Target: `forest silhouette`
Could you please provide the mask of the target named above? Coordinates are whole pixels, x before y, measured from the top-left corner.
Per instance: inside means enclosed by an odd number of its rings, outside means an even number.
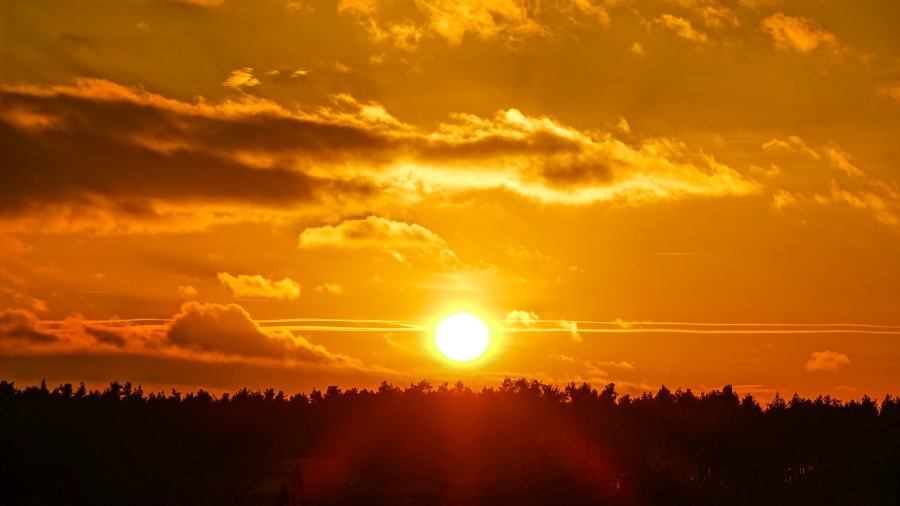
[[[900,399],[887,395],[880,403],[866,396],[846,403],[828,396],[813,399],[777,397],[762,405],[748,394],[740,398],[730,386],[697,395],[688,390],[660,388],[656,394],[618,395],[612,383],[598,390],[587,384],[559,387],[532,380],[507,378],[498,386],[474,390],[462,384],[434,386],[425,381],[402,388],[384,382],[376,391],[331,387],[308,394],[242,390],[217,397],[205,391],[145,394],[140,387],[114,382],[103,391],[65,384],[51,390],[45,384],[19,389],[12,382],[0,381],[0,504],[151,505],[160,504],[242,504],[241,487],[258,471],[286,458],[331,459],[342,462],[369,483],[366,494],[302,504],[395,504],[395,500],[377,491],[403,485],[427,492],[419,496],[434,504],[601,505],[862,505],[897,504],[900,487]],[[281,504],[298,504],[297,499],[284,497]]]

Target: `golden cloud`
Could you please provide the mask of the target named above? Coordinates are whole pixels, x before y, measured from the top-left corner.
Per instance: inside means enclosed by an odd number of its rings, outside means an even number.
[[[816,160],[820,159],[820,155],[815,151],[807,147],[804,141],[798,136],[792,135],[785,141],[777,139],[773,139],[763,144],[762,147],[765,151],[774,151],[797,152],[804,153]]]
[[[8,86],[0,89],[0,147],[7,155],[5,173],[14,174],[0,189],[0,223],[9,231],[71,232],[89,230],[102,233],[180,231],[199,230],[212,225],[245,221],[283,221],[292,217],[360,214],[372,209],[479,190],[503,189],[540,202],[579,205],[608,201],[635,203],[693,196],[747,195],[759,191],[759,184],[707,155],[691,152],[683,142],[671,139],[646,139],[637,144],[626,144],[607,133],[575,130],[546,117],[531,117],[515,109],[500,111],[493,119],[459,113],[433,130],[424,130],[395,119],[379,103],[361,103],[346,95],[334,96],[334,105],[310,113],[289,111],[276,103],[247,96],[215,104],[200,100],[190,104],[102,80],[86,79],[73,86]]]
[[[514,310],[507,314],[504,322],[508,325],[519,325],[529,327],[537,323],[539,317],[534,312],[530,312],[518,310]]]
[[[388,42],[407,50],[414,50],[424,36],[433,34],[442,38],[452,45],[459,45],[466,35],[486,40],[495,39],[517,42],[533,37],[550,35],[560,28],[560,24],[567,26],[579,23],[583,20],[602,26],[609,24],[607,6],[616,4],[617,0],[596,1],[592,0],[563,0],[544,5],[520,0],[415,0],[403,8],[396,3],[383,0],[339,0],[338,11],[343,14],[355,16],[374,41]]]
[[[806,371],[826,371],[835,372],[841,367],[849,363],[850,359],[847,355],[832,351],[814,352],[805,365]]]
[[[195,6],[209,8],[215,7],[219,6],[227,0],[145,0],[154,3],[169,3],[182,4],[190,6]]]
[[[188,302],[182,305],[181,312],[175,316],[166,333],[166,337],[171,345],[186,349],[203,352],[213,352],[243,357],[283,358],[290,346],[290,337],[283,335],[270,335],[251,319],[246,311],[238,305],[201,304],[196,302]]]
[[[779,190],[774,191],[773,197],[773,201],[772,206],[779,210],[783,210],[786,207],[797,204],[797,198],[790,192],[783,190]]]
[[[566,321],[564,320],[559,322],[559,326],[567,330],[571,333],[572,339],[577,343],[583,342],[583,338],[579,335],[578,329],[577,322],[571,321]]]
[[[694,29],[689,21],[683,18],[664,13],[660,18],[654,20],[655,22],[663,25],[674,31],[677,36],[689,40],[701,43],[705,43],[708,39],[707,35]]]
[[[889,97],[900,104],[900,82],[891,82],[889,83],[884,83],[878,87],[878,94]]]
[[[194,287],[190,285],[180,285],[178,288],[178,292],[180,296],[185,297],[194,297],[198,295],[198,291]]]
[[[850,155],[834,143],[830,143],[825,149],[826,154],[834,166],[844,171],[849,177],[865,177],[863,171],[849,161]]]
[[[25,306],[34,311],[43,312],[49,311],[48,310],[47,302],[38,298],[30,296],[26,291],[7,287],[0,287],[0,292],[6,293],[10,298],[18,304]],[[0,271],[0,276],[6,272]],[[0,247],[2,247],[2,243],[0,243]]]
[[[316,291],[330,293],[336,295],[340,295],[344,293],[344,287],[339,284],[335,283],[323,283],[316,287]]]
[[[382,248],[411,247],[432,250],[442,250],[446,248],[446,242],[436,234],[417,224],[409,224],[375,216],[370,216],[364,219],[354,220],[347,220],[336,226],[326,226],[306,229],[300,234],[299,247],[304,248],[330,247],[347,248],[368,248],[373,247]]]
[[[286,331],[270,330],[259,326],[242,307],[232,304],[226,306],[193,302],[187,302],[169,324],[165,334],[168,344],[186,350],[203,353],[211,353],[240,358],[258,358],[333,367],[365,368],[359,360],[339,354],[329,352],[322,345],[314,345],[305,338],[295,336]]]
[[[726,23],[737,27],[739,23],[737,16],[728,8],[714,0],[667,0],[671,3],[676,3],[700,15],[703,19],[706,26],[719,28],[723,27]]]
[[[253,68],[244,68],[232,71],[230,75],[222,84],[224,86],[236,89],[243,87],[252,87],[260,84],[260,81],[252,75]]]
[[[822,46],[837,50],[837,40],[835,36],[818,25],[815,21],[805,18],[788,16],[780,12],[778,12],[766,18],[761,23],[761,29],[772,37],[774,45],[777,49],[786,50],[793,50],[799,53],[808,53]]]
[[[830,198],[825,196],[817,195],[817,200],[822,203],[835,202],[847,204],[853,207],[869,211],[880,221],[889,225],[900,225],[900,190],[896,183],[873,182],[864,189],[849,190],[840,187],[833,180],[830,189]]]
[[[89,321],[80,316],[69,317],[61,321],[42,321],[26,310],[0,310],[0,352],[20,354],[70,353],[89,354],[126,354],[150,356],[165,360],[169,359],[211,362],[230,362],[237,361],[282,368],[318,366],[323,368],[389,371],[379,366],[367,366],[357,359],[329,351],[322,346],[313,344],[305,337],[295,336],[289,331],[262,327],[240,306],[233,304],[226,305],[186,302],[171,320],[157,324],[141,324],[128,320]]]
[[[294,300],[300,297],[301,289],[300,285],[288,278],[278,281],[266,279],[259,275],[243,275],[233,276],[226,272],[222,272],[217,274],[219,281],[229,288],[235,297],[242,298],[251,298],[256,297],[287,300]]]

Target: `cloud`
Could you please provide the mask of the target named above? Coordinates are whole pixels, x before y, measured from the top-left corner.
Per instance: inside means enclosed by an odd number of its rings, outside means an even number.
[[[384,335],[385,339],[388,345],[399,348],[404,348],[402,345],[397,342],[393,340],[393,333],[389,332],[385,334]]]
[[[567,330],[571,333],[573,340],[577,343],[583,342],[583,339],[580,335],[578,331],[577,323],[573,321],[564,321],[559,321],[559,326]]]
[[[820,27],[815,21],[805,18],[788,16],[778,11],[761,22],[761,29],[772,37],[775,48],[783,50],[793,50],[799,53],[808,53],[820,47],[828,47],[835,51],[837,50],[837,41],[834,35]]]
[[[92,327],[85,324],[84,330],[87,334],[95,338],[98,343],[110,345],[119,348],[124,348],[127,344],[125,336],[121,333],[102,328]]]
[[[830,197],[817,195],[816,199],[821,203],[836,202],[844,203],[856,208],[870,211],[880,221],[886,224],[895,226],[900,224],[900,190],[896,183],[889,184],[882,182],[874,182],[868,186],[868,189],[848,190],[840,187],[833,180],[830,189]]]
[[[370,248],[374,247],[409,248],[420,248],[430,250],[441,250],[446,248],[446,242],[436,234],[417,224],[410,224],[375,216],[370,216],[364,219],[347,220],[336,226],[326,226],[306,229],[300,234],[299,244],[301,248],[335,247],[340,248]]]
[[[209,8],[216,7],[222,5],[227,0],[146,0],[155,3],[173,3],[194,6]]]
[[[182,285],[178,287],[178,293],[183,297],[194,297],[198,295],[198,291],[194,287],[190,285]]]
[[[60,35],[61,41],[73,47],[78,48],[97,49],[97,43],[94,39],[87,37],[76,35],[69,32],[65,32]]]
[[[410,268],[411,265],[403,254],[395,250],[389,248],[385,248],[381,250],[380,249],[379,254],[388,259],[395,260],[399,263],[404,265]]]
[[[288,278],[286,278],[280,281],[268,280],[259,275],[252,276],[248,275],[243,275],[233,276],[226,272],[222,272],[217,275],[219,281],[228,287],[232,292],[235,297],[244,298],[266,298],[286,300],[294,300],[300,297],[301,286]]]
[[[548,357],[552,359],[561,361],[563,362],[574,363],[574,358],[563,354],[552,354],[548,356]]]
[[[245,95],[219,103],[180,101],[102,80],[82,79],[74,86],[0,86],[0,149],[5,153],[4,184],[0,189],[0,226],[10,232],[38,232],[151,233],[201,230],[215,225],[252,221],[280,222],[290,218],[361,214],[382,206],[416,203],[429,198],[445,199],[466,192],[501,189],[538,202],[581,205],[612,200],[632,204],[694,196],[742,195],[759,192],[759,184],[707,155],[693,152],[677,139],[649,138],[627,144],[600,132],[579,131],[547,117],[529,116],[515,109],[500,111],[492,118],[457,113],[434,129],[422,129],[396,119],[380,103],[361,103],[347,95],[332,96],[334,105],[311,112],[289,111],[273,102]]]
[[[285,10],[289,12],[315,12],[315,8],[311,5],[305,3],[298,0],[286,0],[285,5]]]
[[[385,4],[376,0],[339,0],[338,12],[356,15],[374,39],[380,41],[393,41],[397,46],[412,50],[426,31],[439,35],[455,46],[460,44],[466,33],[485,39],[499,38],[516,39],[540,34],[544,28],[537,19],[537,6],[512,0],[419,0],[415,2],[416,9],[425,22],[417,25],[407,18],[394,18],[390,16]]]
[[[733,11],[714,0],[667,0],[671,3],[676,3],[700,15],[703,19],[706,26],[720,28],[727,24],[734,26],[738,26],[739,22],[737,17]]]
[[[364,27],[374,41],[391,43],[409,51],[414,50],[424,36],[438,36],[452,45],[460,45],[466,36],[487,40],[502,40],[514,44],[536,37],[546,37],[572,26],[584,23],[595,26],[606,26],[609,22],[607,6],[616,4],[617,0],[565,0],[544,4],[514,0],[416,0],[409,5],[409,10],[398,9],[395,3],[382,0],[339,0],[338,12],[355,17],[360,25]]]
[[[39,321],[35,314],[27,310],[13,309],[7,309],[0,312],[0,342],[5,342],[16,341],[29,344],[45,344],[57,342],[58,338],[55,335],[39,331],[37,328]]]
[[[865,177],[863,171],[849,161],[850,155],[844,151],[836,143],[830,143],[825,149],[826,154],[834,166],[844,171],[849,177]]]
[[[774,152],[780,151],[789,152],[797,152],[806,154],[815,160],[819,160],[821,157],[817,152],[807,147],[804,141],[798,136],[792,135],[785,141],[777,139],[773,139],[763,144],[762,147],[765,151]]]
[[[167,330],[166,337],[169,344],[182,349],[197,352],[218,354],[235,357],[285,360],[322,365],[363,368],[358,360],[338,354],[331,353],[321,346],[312,344],[304,337],[296,337],[285,331],[271,331],[259,326],[242,307],[232,304],[225,306],[214,304],[202,304],[195,302],[188,302],[183,304],[180,312],[174,317]]]
[[[316,291],[330,293],[336,295],[340,295],[344,293],[344,287],[339,284],[335,283],[323,283],[316,287]]]
[[[231,72],[231,75],[221,84],[224,86],[236,89],[243,87],[252,87],[260,84],[260,81],[252,75],[253,68],[243,68]]]
[[[332,154],[314,153],[322,143],[314,138],[324,133],[328,152],[337,151],[348,141],[367,152],[371,137],[367,133],[292,115],[273,103],[249,98],[215,104],[181,102],[102,80],[80,80],[77,86],[0,88],[0,148],[5,154],[3,171],[4,185],[0,185],[0,227],[9,231],[125,233],[201,230],[214,224],[277,220],[288,208],[305,212],[329,199],[329,195],[353,195],[366,184],[353,177],[351,181],[318,179],[293,168],[304,159],[330,158]],[[361,135],[367,139],[349,140],[345,134]]]
[[[613,323],[624,329],[631,328],[633,324],[632,322],[625,321],[620,318],[617,318]]]
[[[691,23],[686,19],[668,14],[664,14],[659,18],[655,19],[654,22],[664,25],[674,31],[676,35],[682,38],[700,43],[704,43],[708,40],[707,35],[692,28]]]
[[[878,87],[877,92],[880,95],[889,97],[896,102],[900,103],[900,82],[892,82],[890,83],[884,83]]]
[[[515,310],[508,313],[505,319],[505,323],[508,325],[520,325],[525,327],[529,327],[535,325],[539,318],[534,312],[530,312],[518,310]]]
[[[284,368],[311,367],[380,371],[389,371],[381,366],[366,366],[358,359],[330,352],[322,346],[313,344],[305,337],[293,335],[290,331],[260,327],[240,305],[203,304],[196,302],[185,302],[169,322],[161,324],[151,323],[145,324],[127,320],[88,321],[78,314],[60,321],[42,321],[27,310],[0,310],[0,353],[9,350],[18,353],[24,350],[32,354],[50,353],[107,354],[112,353],[150,356],[165,360],[173,359],[209,362],[226,362],[237,361]]]
[[[27,292],[9,287],[0,287],[0,290],[8,295],[17,303],[26,306],[34,311],[43,312],[49,311],[48,310],[47,302],[38,298],[30,296]],[[1,274],[5,273],[5,270],[0,273]]]
[[[738,3],[742,6],[752,8],[758,8],[764,6],[774,5],[781,0],[738,0]]]
[[[779,210],[783,210],[786,207],[797,204],[797,198],[791,193],[787,191],[779,189],[774,192],[773,197],[773,201],[772,206]]]
[[[634,147],[613,139],[610,135],[590,135],[564,126],[546,117],[529,117],[514,109],[499,112],[493,120],[462,114],[453,115],[460,123],[442,125],[438,135],[429,136],[429,145],[417,167],[426,188],[477,188],[504,187],[538,201],[575,204],[621,199],[633,202],[671,198],[679,194],[739,194],[756,192],[759,186],[708,155],[698,155],[696,164],[685,160],[690,157],[683,142],[664,139],[649,139]]]
[[[223,306],[216,304],[202,304],[195,302],[187,302],[182,307],[180,313],[175,316],[166,334],[169,343],[175,346],[196,351],[215,352],[246,357],[282,358],[285,354],[287,347],[284,339],[274,338],[268,334],[252,320],[244,309],[234,304]]]
[[[831,351],[824,351],[820,352],[814,352],[805,365],[806,371],[825,371],[836,372],[839,368],[844,366],[850,362],[849,356],[843,354]]]
[[[598,365],[603,366],[609,366],[618,368],[623,369],[632,370],[634,369],[634,365],[626,361],[614,362],[597,362]]]

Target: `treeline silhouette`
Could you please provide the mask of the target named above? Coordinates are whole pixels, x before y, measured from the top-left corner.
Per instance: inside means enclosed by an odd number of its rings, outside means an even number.
[[[17,389],[13,383],[0,381],[0,504],[148,505],[153,504],[235,504],[237,487],[250,476],[282,457],[338,458],[361,474],[382,483],[408,483],[432,491],[436,504],[763,505],[897,505],[900,488],[900,399],[887,395],[880,403],[868,397],[846,403],[831,397],[776,399],[762,406],[749,394],[741,398],[729,386],[698,395],[688,390],[661,390],[636,397],[617,394],[613,383],[599,389],[573,383],[561,388],[530,379],[506,380],[499,386],[474,391],[460,383],[435,387],[425,381],[402,388],[384,382],[376,391],[330,388],[288,396],[282,392],[241,390],[218,398],[202,390],[196,393],[149,393],[117,381],[101,392],[65,384],[51,390],[44,385]]]

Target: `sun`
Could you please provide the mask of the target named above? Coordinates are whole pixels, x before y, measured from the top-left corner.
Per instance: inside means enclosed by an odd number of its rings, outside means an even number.
[[[489,332],[487,327],[482,320],[468,313],[456,313],[442,320],[436,331],[436,343],[438,348],[443,355],[452,360],[462,362],[469,361],[479,357],[484,352],[488,345]]]

